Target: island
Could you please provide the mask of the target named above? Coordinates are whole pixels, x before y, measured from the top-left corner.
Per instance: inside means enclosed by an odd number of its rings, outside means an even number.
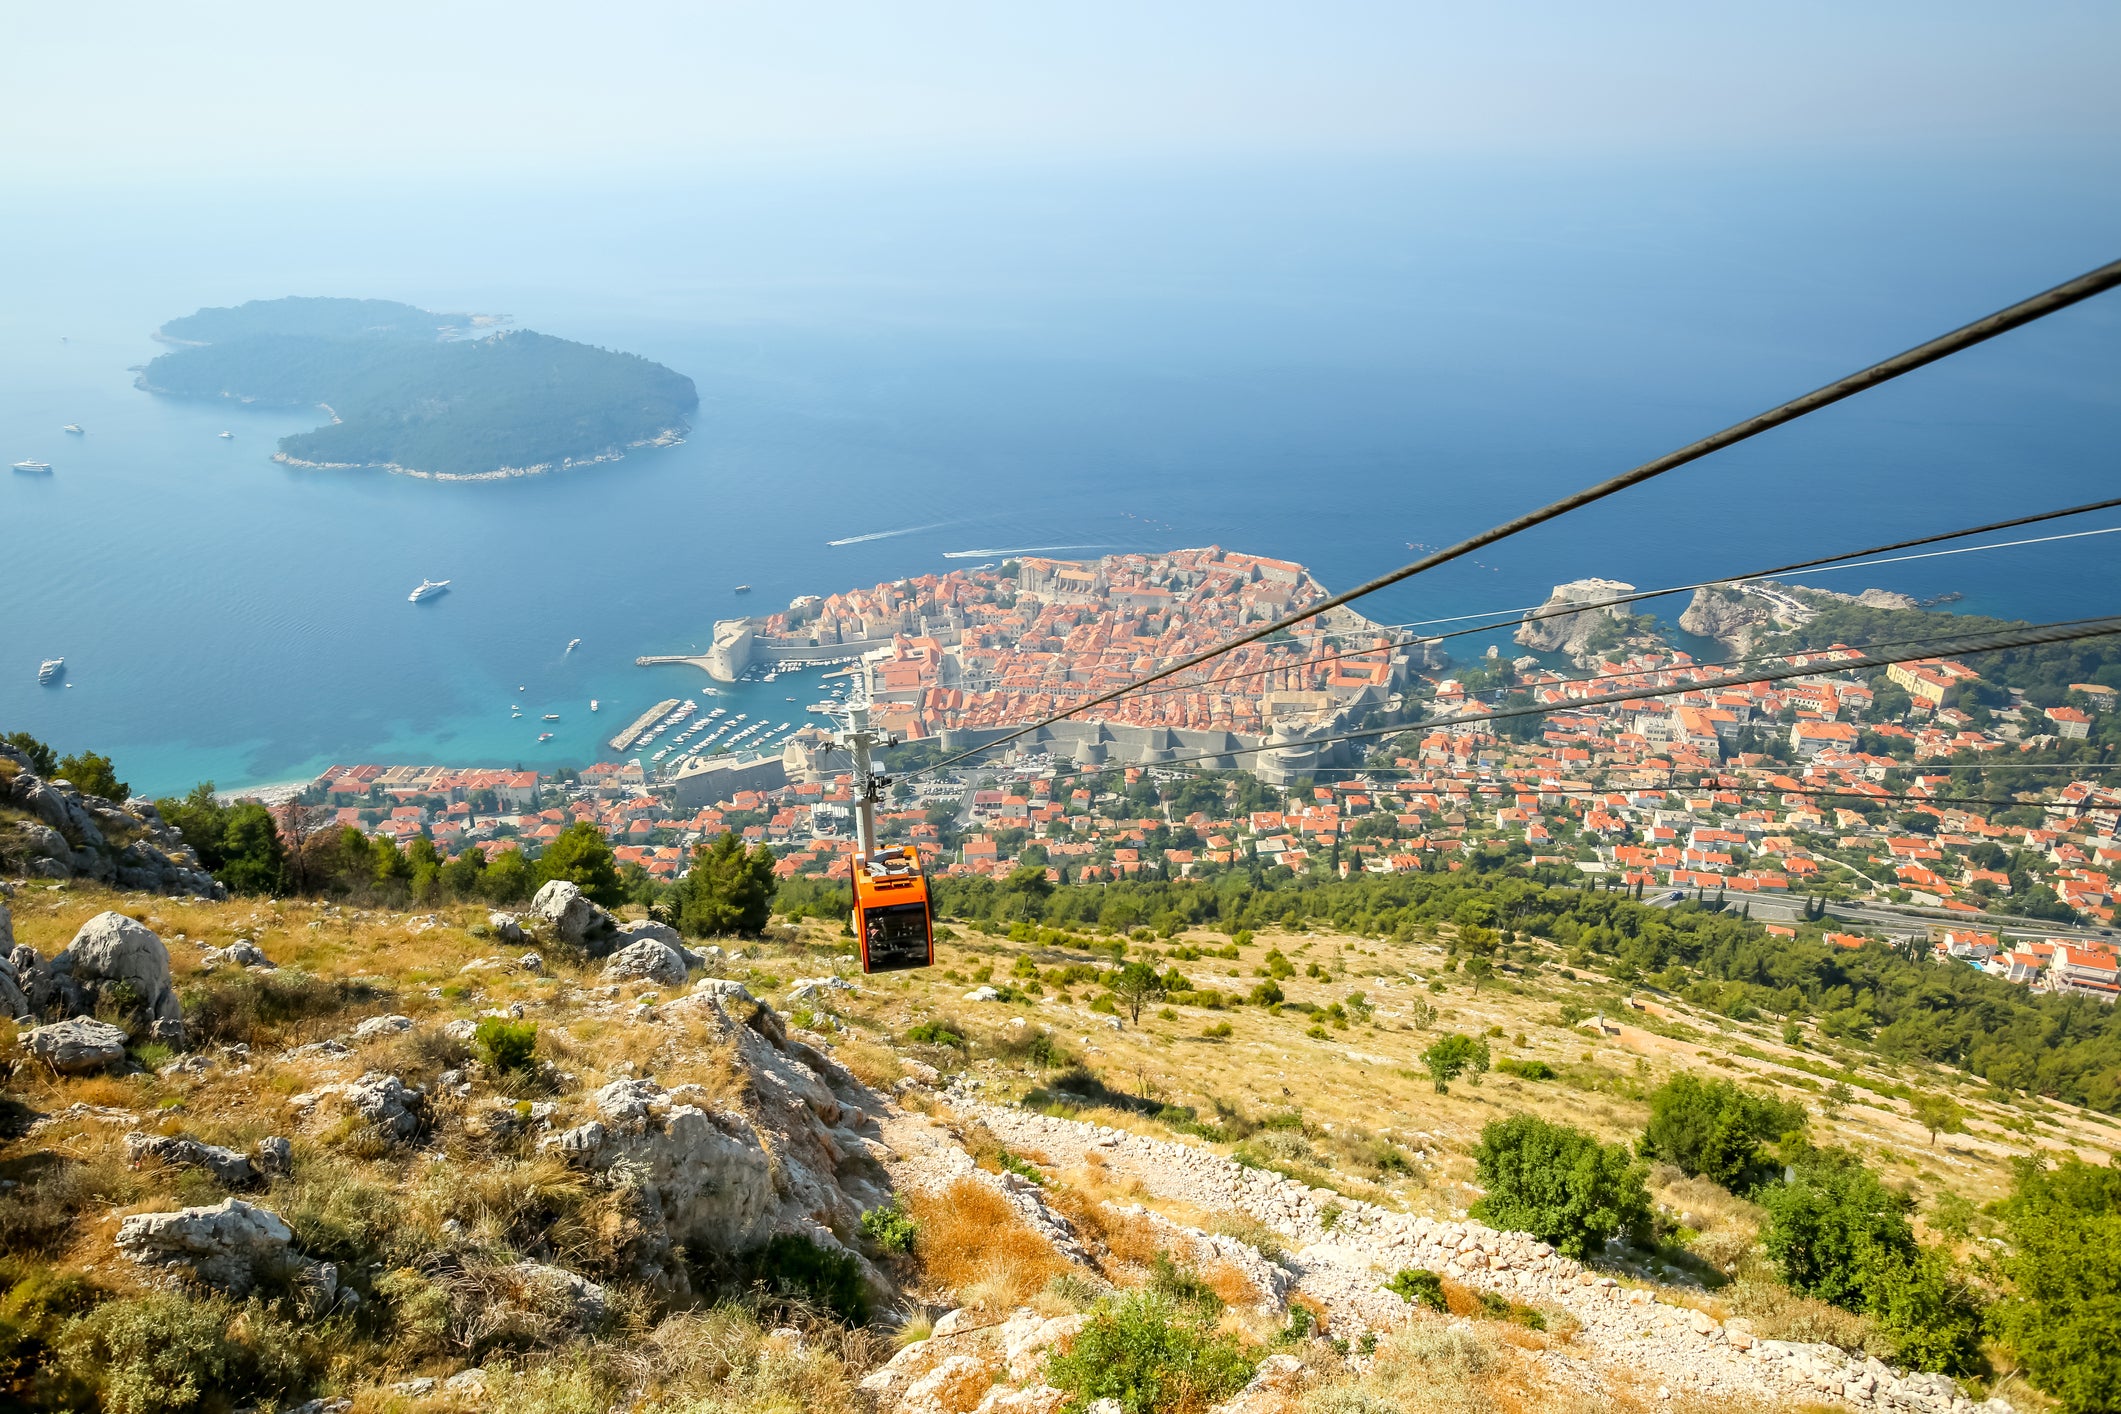
[[[281,439],[274,460],[297,467],[377,469],[438,480],[490,480],[615,460],[634,447],[676,444],[688,431],[699,402],[693,380],[645,358],[519,329],[498,329],[493,317],[429,311],[390,301],[329,298],[284,298],[204,310],[166,323],[156,337],[173,348],[150,361],[136,382],[144,391],[174,397],[224,399],[262,408],[320,406],[331,419],[326,425]]]

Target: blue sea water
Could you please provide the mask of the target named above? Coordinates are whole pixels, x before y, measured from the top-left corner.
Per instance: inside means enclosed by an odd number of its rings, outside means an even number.
[[[952,553],[1040,546],[1144,550],[1208,543],[1301,560],[1337,588],[1671,447],[2121,253],[2121,173],[1851,162],[1838,168],[1347,163],[1168,170],[733,173],[477,188],[354,190],[302,173],[238,189],[57,187],[13,194],[0,245],[0,461],[49,460],[56,475],[0,479],[0,727],[110,754],[140,790],[284,781],[346,759],[580,766],[638,709],[708,685],[690,668],[635,668],[634,657],[704,645],[714,619],[819,593],[976,563]],[[2107,297],[1378,597],[1372,616],[1395,622],[1536,603],[1553,583],[1590,574],[1672,584],[2114,493],[2121,408],[2121,295]],[[370,296],[509,315],[520,326],[647,355],[695,378],[703,405],[688,443],[569,473],[480,485],[286,469],[268,460],[276,439],[316,418],[154,398],[131,387],[159,323],[202,306],[296,293]],[[1814,584],[1963,594],[1966,611],[2055,619],[2121,605],[2121,544],[2097,539],[1903,565]],[[787,721],[817,693],[814,682],[745,686],[727,705]],[[405,595],[423,577],[452,579],[450,595],[413,607]],[[65,655],[70,688],[38,688],[37,661]]]

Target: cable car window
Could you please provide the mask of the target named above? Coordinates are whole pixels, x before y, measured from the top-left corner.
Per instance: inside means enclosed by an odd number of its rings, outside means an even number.
[[[867,970],[871,972],[903,969],[928,965],[930,957],[928,910],[925,903],[910,903],[865,907],[862,912]]]

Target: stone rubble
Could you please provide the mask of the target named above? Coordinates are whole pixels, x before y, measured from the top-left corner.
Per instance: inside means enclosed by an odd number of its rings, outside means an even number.
[[[989,1103],[955,1091],[950,1103],[1012,1147],[1042,1153],[1064,1168],[1097,1159],[1109,1172],[1136,1177],[1150,1193],[1206,1210],[1242,1213],[1274,1229],[1294,1250],[1284,1262],[1294,1290],[1327,1306],[1336,1335],[1389,1327],[1414,1318],[1413,1308],[1381,1285],[1400,1269],[1423,1268],[1525,1304],[1568,1313],[1581,1326],[1570,1347],[1602,1365],[1633,1372],[1677,1391],[1709,1396],[1746,1396],[1794,1402],[1834,1400],[1862,1409],[1971,1414],[1977,1407],[1942,1376],[1898,1373],[1880,1362],[1829,1346],[1762,1340],[1586,1268],[1522,1233],[1499,1232],[1474,1221],[1449,1222],[1397,1213],[1234,1162],[1203,1148]]]

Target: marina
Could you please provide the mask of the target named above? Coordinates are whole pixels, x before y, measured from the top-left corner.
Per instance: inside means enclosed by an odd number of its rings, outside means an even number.
[[[615,752],[623,752],[631,748],[642,735],[647,732],[669,712],[678,706],[680,699],[665,699],[644,712],[624,729],[608,740],[608,747]]]

